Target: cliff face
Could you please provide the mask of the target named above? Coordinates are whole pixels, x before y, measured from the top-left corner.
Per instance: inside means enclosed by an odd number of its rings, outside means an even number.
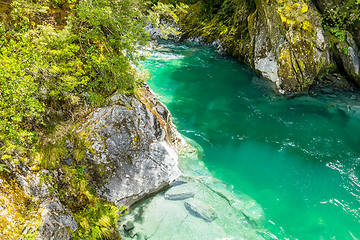
[[[325,21],[332,23],[326,16],[325,11],[335,8],[340,0],[327,1],[283,0],[256,0],[252,1],[241,0],[237,1],[225,1],[216,14],[212,16],[212,20],[206,20],[200,16],[208,13],[199,11],[199,4],[192,6],[188,14],[183,19],[185,34],[183,38],[187,38],[195,36],[201,36],[206,44],[218,39],[229,54],[246,62],[263,76],[274,82],[281,93],[301,92],[307,91],[314,81],[322,75],[334,72],[341,72],[360,85],[359,76],[359,54],[357,44],[357,38],[358,32],[356,27],[359,21],[355,19],[350,28],[354,31],[340,30],[336,32],[331,28],[325,26]],[[213,24],[218,26],[212,28]]]
[[[358,3],[355,4],[354,1],[334,0],[313,0],[318,10],[324,17],[326,19],[332,22],[333,27],[328,29],[327,34],[331,44],[333,52],[340,69],[346,73],[356,84],[360,86],[359,64],[360,28],[360,7]]]
[[[325,68],[331,66],[331,62],[328,43],[324,32],[320,24],[320,18],[314,7],[302,1],[294,3],[291,1],[280,3],[277,2],[270,4],[265,1],[256,0],[257,11],[248,17],[255,19],[249,23],[251,42],[254,52],[252,66],[259,71],[264,76],[275,82],[279,90],[283,92],[298,92],[307,90],[317,75],[325,70]]]

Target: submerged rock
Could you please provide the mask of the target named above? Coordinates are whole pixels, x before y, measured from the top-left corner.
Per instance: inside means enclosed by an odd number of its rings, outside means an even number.
[[[126,222],[128,223],[123,224],[123,228],[127,231],[128,231],[134,228],[134,223],[131,221]]]
[[[210,222],[216,219],[218,217],[217,216],[214,209],[210,206],[209,206],[202,202],[196,199],[192,199],[184,202],[185,207],[189,212],[194,214],[194,215],[203,219]]]
[[[119,228],[121,233],[122,239],[137,239],[139,235],[145,239],[205,239],[209,240],[222,239],[264,239],[262,235],[266,235],[266,231],[260,228],[263,218],[259,218],[256,214],[251,215],[252,212],[261,211],[260,209],[252,209],[255,205],[255,201],[246,195],[233,193],[231,186],[217,179],[213,178],[200,159],[202,153],[190,146],[186,146],[180,153],[180,166],[183,174],[175,183],[173,187],[162,194],[158,194],[135,205],[130,209],[129,213],[125,214],[121,217],[121,221],[125,224],[130,221],[134,223],[134,228],[128,231],[122,227]],[[248,210],[248,215],[243,214],[243,210]],[[168,198],[173,195],[177,200]],[[188,196],[193,196],[189,198],[184,198]],[[258,204],[255,206],[261,208]]]
[[[238,205],[242,205],[240,209],[247,217],[257,222],[258,222],[263,219],[265,215],[263,210],[261,206],[255,201],[250,201],[245,204],[246,205],[240,204]],[[233,204],[234,207],[237,207],[236,204]]]
[[[89,146],[86,156],[86,164],[91,177],[91,182],[94,186],[98,194],[108,201],[113,202],[118,206],[129,207],[138,201],[165,188],[175,181],[181,175],[178,165],[178,157],[175,150],[186,144],[177,132],[175,127],[171,122],[171,116],[167,108],[156,99],[148,87],[144,87],[141,100],[121,94],[113,96],[110,100],[109,105],[98,109],[91,114],[77,132],[83,135]]]
[[[186,183],[182,185],[175,187],[173,187],[165,193],[164,197],[168,200],[182,200],[194,197],[195,195],[195,193],[186,187]]]

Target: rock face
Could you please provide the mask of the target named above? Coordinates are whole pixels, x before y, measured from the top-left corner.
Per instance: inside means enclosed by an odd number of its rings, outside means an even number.
[[[39,211],[41,218],[41,223],[39,229],[39,233],[36,237],[40,240],[68,240],[71,238],[71,234],[77,229],[77,224],[74,218],[68,209],[64,207],[58,199],[50,194],[49,188],[47,187],[45,183],[42,183],[39,176],[32,173],[25,167],[22,167],[22,174],[17,174],[17,180],[21,185],[25,193],[33,198],[39,206]]]
[[[278,89],[282,92],[299,92],[307,90],[317,75],[325,70],[325,68],[331,66],[331,62],[329,48],[325,33],[321,26],[321,18],[314,6],[305,1],[282,1],[282,3],[277,3],[280,1],[271,1],[270,5],[266,1],[259,0],[255,1],[257,10],[248,17],[252,19],[249,23],[250,35],[254,49],[253,61],[252,65],[257,70],[265,77],[276,83]]]
[[[237,1],[227,1],[220,5],[214,18],[206,25],[207,20],[200,17],[207,14],[199,10],[201,3],[193,4],[183,21],[184,39],[193,39],[197,37],[202,37],[204,43],[209,44],[218,39],[229,54],[247,63],[256,71],[276,84],[279,93],[287,93],[307,91],[317,78],[332,72],[343,72],[360,86],[359,67],[359,55],[358,44],[360,24],[360,19],[354,22],[351,29],[343,39],[328,30],[324,31],[322,24],[324,11],[331,8],[340,9],[347,7],[347,1],[337,0],[326,1],[322,0],[307,1],[303,0],[276,0],[272,1],[266,0],[241,0]],[[218,26],[214,28],[216,21]]]
[[[360,87],[359,65],[360,57],[358,48],[360,45],[360,19],[355,15],[360,13],[360,6],[350,1],[336,0],[313,0],[313,1],[320,13],[325,16],[332,15],[331,19],[335,19],[340,16],[344,19],[342,23],[338,23],[339,26],[343,25],[348,31],[336,28],[330,28],[330,31],[326,31],[334,50],[333,51],[340,68]],[[354,16],[356,20],[351,20]]]
[[[94,111],[77,131],[84,135],[85,140],[89,146],[86,156],[86,164],[92,176],[91,182],[99,195],[108,201],[114,202],[118,206],[129,207],[136,202],[167,187],[179,177],[181,173],[178,167],[178,158],[174,149],[179,149],[185,142],[178,134],[170,120],[171,116],[167,108],[156,99],[148,87],[145,87],[140,100],[120,94],[111,98],[109,105]]]
[[[333,39],[334,51],[335,55],[340,63],[341,63],[341,67],[343,68],[347,75],[359,85],[360,85],[360,77],[359,73],[360,67],[360,61],[359,56],[360,58],[359,50],[353,38],[350,34],[351,33],[346,32],[345,35],[345,41],[340,41],[335,38],[331,38]]]
[[[180,29],[175,22],[171,22],[164,20],[166,19],[161,19],[160,23],[158,27],[154,27],[153,25],[149,23],[145,28],[144,30],[148,32],[152,39],[168,39],[176,41],[179,41],[180,39],[180,34],[177,33]]]
[[[71,238],[71,232],[76,230],[77,224],[75,220],[71,214],[68,209],[63,206],[58,199],[54,198],[48,198],[40,205],[42,220],[41,226],[39,230],[38,239],[41,240],[67,240]],[[70,228],[72,231],[68,231]]]

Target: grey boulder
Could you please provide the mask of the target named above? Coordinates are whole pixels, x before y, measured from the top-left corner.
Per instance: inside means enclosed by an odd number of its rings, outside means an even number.
[[[77,131],[84,136],[89,146],[86,155],[86,165],[91,177],[90,181],[100,196],[108,201],[113,202],[119,207],[124,206],[128,208],[135,203],[165,188],[174,182],[181,174],[178,165],[178,157],[176,151],[186,144],[172,123],[170,113],[166,107],[156,99],[150,89],[145,84],[139,100],[135,97],[118,94],[112,97],[108,106],[100,108],[92,113]]]

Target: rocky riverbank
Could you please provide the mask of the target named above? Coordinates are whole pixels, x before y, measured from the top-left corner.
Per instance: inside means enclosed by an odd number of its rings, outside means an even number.
[[[212,6],[209,11],[209,6],[199,2],[190,5],[187,14],[181,15],[180,28],[184,34],[178,40],[189,40],[218,47],[220,52],[225,52],[238,59],[245,62],[264,77],[275,83],[279,93],[292,93],[308,91],[312,85],[322,81],[328,75],[334,73],[344,76],[348,82],[360,86],[359,69],[359,47],[358,26],[360,22],[359,17],[360,12],[358,3],[333,0],[329,1],[316,0],[312,1],[273,1],[263,0],[249,1],[245,0],[237,1],[230,0]]]
[[[73,133],[82,136],[86,149],[83,165],[88,177],[88,181],[102,199],[114,203],[119,208],[123,206],[128,207],[172,185],[181,175],[178,165],[177,151],[187,145],[174,126],[171,121],[171,115],[166,106],[159,102],[146,84],[140,91],[138,98],[121,94],[117,94],[110,98],[107,105],[97,109],[90,113],[83,123],[74,129]],[[63,240],[70,239],[72,234],[77,229],[77,224],[71,213],[61,202],[52,190],[55,186],[44,183],[44,171],[32,170],[21,164],[14,165],[9,163],[11,174],[3,170],[0,177],[1,184],[0,199],[2,203],[0,210],[2,232],[0,236],[5,239],[17,234],[32,236],[45,240],[52,239]],[[63,161],[70,167],[75,166],[76,159],[72,157],[75,143],[69,140],[66,144],[69,154]],[[51,173],[63,178],[63,173],[59,170]],[[30,203],[32,211],[28,210]],[[17,232],[12,231],[17,228]]]

